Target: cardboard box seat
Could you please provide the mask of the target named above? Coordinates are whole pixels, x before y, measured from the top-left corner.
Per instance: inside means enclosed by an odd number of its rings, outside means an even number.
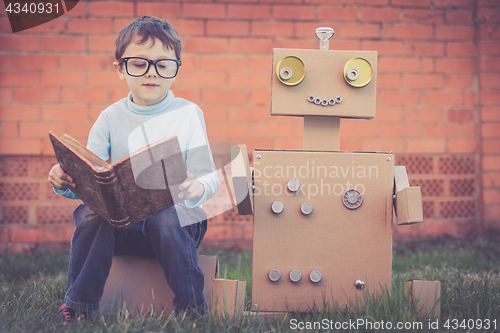
[[[165,278],[163,270],[157,259],[153,259],[135,256],[114,256],[109,276],[106,283],[103,296],[100,302],[100,310],[106,313],[118,308],[128,309],[130,312],[143,314],[148,312],[155,308],[158,313],[164,310],[167,315],[173,311],[173,301],[174,295]],[[213,279],[218,277],[218,257],[198,255],[198,263],[204,274],[205,279],[204,294],[207,303],[210,307],[212,296],[212,290]]]

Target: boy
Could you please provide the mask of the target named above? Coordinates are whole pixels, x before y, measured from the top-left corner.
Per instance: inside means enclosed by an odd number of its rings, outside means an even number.
[[[199,206],[218,191],[219,183],[208,143],[203,115],[197,105],[180,98],[175,98],[170,89],[181,64],[180,57],[181,46],[178,33],[170,23],[154,17],[145,16],[137,19],[121,30],[117,38],[115,54],[117,61],[113,63],[121,80],[126,81],[130,91],[128,96],[110,106],[100,114],[89,134],[87,148],[102,159],[113,162],[137,150],[166,136],[177,135],[189,176],[179,187],[179,203],[144,220],[123,231],[115,230],[85,204],[81,204],[73,213],[75,228],[72,240],[68,276],[68,288],[64,303],[59,310],[63,317],[63,325],[69,325],[75,320],[76,312],[86,315],[97,310],[109,272],[114,254],[139,255],[157,258],[163,267],[166,279],[175,296],[174,305],[176,313],[188,310],[188,315],[203,314],[205,310],[203,273],[197,264],[196,250],[205,234],[207,226],[207,215]],[[57,193],[69,198],[77,198],[70,190],[76,186],[69,175],[65,174],[60,165],[54,165],[49,174],[49,180]]]

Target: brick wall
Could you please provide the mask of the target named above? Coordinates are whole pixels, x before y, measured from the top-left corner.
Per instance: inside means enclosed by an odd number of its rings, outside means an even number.
[[[212,141],[228,141],[248,145],[249,151],[258,148],[301,149],[303,128],[301,119],[290,117],[270,117],[271,52],[274,47],[318,49],[314,30],[320,26],[332,26],[337,33],[330,43],[330,49],[377,50],[379,54],[377,113],[375,120],[343,120],[341,130],[341,150],[392,151],[397,155],[396,163],[407,165],[411,183],[422,187],[425,223],[408,227],[395,227],[395,240],[403,240],[447,234],[462,235],[500,226],[500,30],[498,26],[500,1],[496,0],[248,0],[165,1],[82,1],[63,17],[23,32],[12,34],[4,9],[0,4],[0,252],[25,251],[46,247],[66,248],[72,233],[71,211],[77,203],[53,195],[46,180],[48,172],[55,161],[47,135],[50,129],[57,134],[68,133],[84,143],[91,126],[102,109],[126,95],[127,87],[118,78],[112,67],[115,35],[135,17],[147,14],[159,16],[172,22],[181,34],[183,44],[182,69],[172,89],[176,95],[197,102],[205,112],[208,134]],[[211,220],[204,246],[251,248],[252,221],[231,210]]]

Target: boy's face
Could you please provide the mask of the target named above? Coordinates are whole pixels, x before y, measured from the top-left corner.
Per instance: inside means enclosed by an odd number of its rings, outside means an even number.
[[[121,65],[117,62],[112,63],[117,70],[121,80],[125,80],[132,93],[133,101],[136,105],[147,106],[155,104],[163,100],[168,92],[175,78],[170,79],[166,79],[159,76],[156,71],[155,66],[151,65],[147,73],[140,77],[134,77],[127,74],[124,62]],[[149,60],[166,59],[176,59],[175,51],[164,46],[160,40],[156,39],[153,46],[151,38],[143,44],[137,43],[141,40],[141,36],[136,36],[126,48],[122,58],[131,57],[138,57],[145,58]]]

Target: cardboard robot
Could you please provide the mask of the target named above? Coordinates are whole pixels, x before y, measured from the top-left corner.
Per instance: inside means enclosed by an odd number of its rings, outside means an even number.
[[[271,115],[304,117],[303,150],[254,150],[253,155],[253,168],[250,169],[246,146],[233,146],[232,176],[240,215],[254,215],[253,258],[251,304],[253,311],[308,311],[325,306],[343,306],[357,300],[363,300],[365,290],[373,295],[391,287],[393,210],[396,214],[398,224],[409,224],[422,221],[422,213],[420,187],[410,187],[404,167],[394,167],[394,154],[382,152],[340,152],[340,118],[370,119],[375,117],[376,101],[377,51],[342,51],[328,50],[328,40],[333,34],[332,28],[317,28],[316,34],[320,40],[320,50],[286,49],[273,49],[273,60]]]

